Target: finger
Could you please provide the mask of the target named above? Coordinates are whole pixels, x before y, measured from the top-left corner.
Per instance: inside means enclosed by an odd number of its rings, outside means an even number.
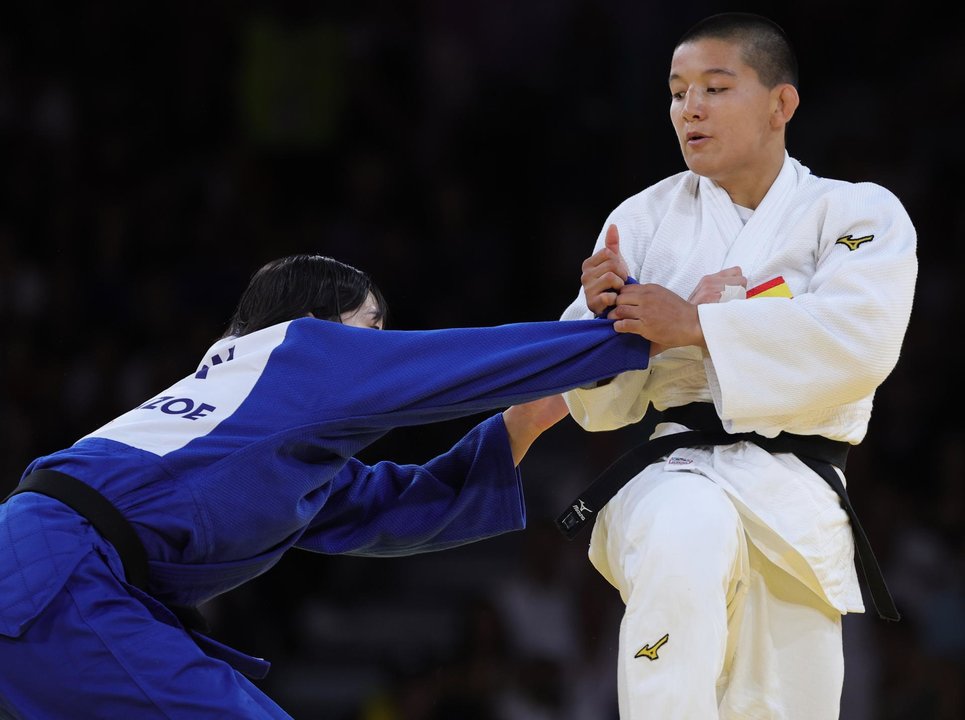
[[[583,261],[581,268],[584,272],[591,271],[612,260],[611,259],[605,247],[601,249]]]
[[[647,293],[645,286],[638,284],[624,284],[620,290],[617,300],[617,305],[640,305]]]
[[[646,315],[646,309],[640,306],[621,304],[616,304],[613,308],[608,317],[615,320],[632,320],[642,324]]]
[[[740,285],[746,288],[747,284],[747,279],[743,275],[739,267],[730,268],[725,271],[722,271],[719,277],[723,281],[722,285]]]
[[[618,295],[614,303],[615,310],[621,310],[619,317],[626,317],[637,308],[642,307],[637,298]]]
[[[617,293],[608,289],[603,289],[598,292],[586,292],[586,304],[588,309],[596,316],[602,316],[611,308],[615,305],[617,297]]]
[[[608,308],[615,306],[619,295],[614,291],[610,289],[602,289],[594,295],[603,305],[601,309]]]
[[[643,336],[643,325],[639,320],[633,319],[617,319],[613,324],[614,330],[621,333],[631,333]]]
[[[595,311],[597,316],[612,320],[615,319],[614,311],[615,305],[615,295],[611,293],[600,295],[601,301],[599,309]],[[607,297],[608,294],[611,297]]]
[[[624,280],[618,275],[609,271],[599,276],[595,276],[592,272],[588,273],[584,273],[581,277],[581,283],[587,295],[592,295],[609,292],[618,293],[624,286]]]
[[[604,278],[613,288],[623,287],[627,274],[626,265],[622,258],[612,256],[607,248],[603,248],[599,252],[588,258],[581,265],[581,282],[585,287],[589,282]]]

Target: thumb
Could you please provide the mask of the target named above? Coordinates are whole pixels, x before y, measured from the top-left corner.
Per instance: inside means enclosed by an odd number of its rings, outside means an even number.
[[[617,224],[612,224],[608,226],[605,238],[605,247],[609,250],[616,256],[624,280],[629,273],[628,267],[620,252],[619,235]]]
[[[608,226],[605,238],[605,246],[618,256],[620,255],[619,240],[619,233],[618,228],[614,223]]]

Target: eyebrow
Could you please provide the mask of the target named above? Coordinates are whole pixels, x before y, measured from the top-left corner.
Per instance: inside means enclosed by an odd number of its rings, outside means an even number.
[[[737,77],[737,73],[735,71],[725,68],[709,68],[701,72],[701,75],[723,75],[731,77]],[[680,75],[672,72],[669,77],[668,82],[680,79]]]

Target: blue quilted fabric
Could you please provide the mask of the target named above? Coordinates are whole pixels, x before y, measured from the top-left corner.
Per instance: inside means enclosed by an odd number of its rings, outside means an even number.
[[[0,505],[0,634],[15,638],[21,634],[29,622],[41,612],[60,589],[81,558],[92,549],[92,544],[85,542],[79,543],[77,539],[89,537],[90,529],[86,522],[59,502],[34,493],[22,493]]]

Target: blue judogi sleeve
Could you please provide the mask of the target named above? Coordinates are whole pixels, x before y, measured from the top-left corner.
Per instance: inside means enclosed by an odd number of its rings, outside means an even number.
[[[502,407],[561,391],[628,370],[647,366],[649,344],[637,336],[620,336],[613,331],[611,321],[601,320],[537,322],[488,327],[419,331],[380,331],[374,336],[369,330],[305,319],[291,322],[285,340],[272,355],[271,364],[260,380],[260,392],[249,397],[250,403],[264,401],[271,416],[291,412],[289,423],[301,418],[308,423],[337,418],[342,423],[340,436],[375,428],[382,429],[437,421]]]
[[[370,467],[352,458],[333,480],[332,489],[325,506],[299,541],[297,547],[325,553],[388,556],[440,550],[525,526],[525,508],[519,474],[514,465],[505,425],[500,414],[481,422],[447,452],[422,465],[399,465],[384,460]]]

